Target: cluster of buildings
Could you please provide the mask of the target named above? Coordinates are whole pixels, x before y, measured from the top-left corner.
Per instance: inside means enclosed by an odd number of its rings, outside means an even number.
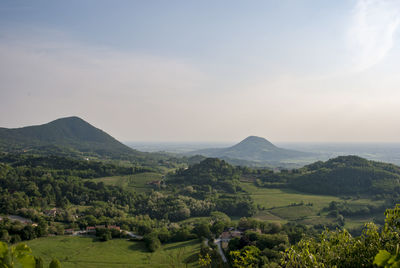
[[[228,248],[228,244],[231,239],[236,238],[236,237],[241,238],[243,234],[243,232],[242,230],[238,230],[232,227],[230,227],[222,232],[219,238],[221,243],[221,247],[224,249],[226,249]]]
[[[228,244],[231,239],[237,238],[241,238],[246,230],[246,229],[245,229],[241,228],[236,229],[232,227],[229,228],[224,230],[224,232],[222,232],[219,238],[222,248],[225,249],[228,247]],[[261,230],[259,229],[247,229],[248,230],[250,230],[261,234]]]

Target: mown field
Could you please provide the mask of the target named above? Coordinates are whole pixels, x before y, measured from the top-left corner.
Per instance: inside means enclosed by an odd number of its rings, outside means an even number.
[[[283,223],[290,221],[297,221],[297,222],[309,225],[320,224],[330,224],[335,219],[327,217],[326,213],[320,213],[323,208],[328,207],[330,202],[334,201],[341,202],[346,200],[334,196],[307,194],[288,189],[279,189],[256,187],[252,182],[242,182],[241,186],[250,193],[256,204],[263,208],[255,217],[262,220],[275,221]],[[355,228],[361,226],[368,221],[372,221],[374,217],[384,216],[383,215],[371,215],[364,217],[346,217],[345,228]],[[383,203],[383,201],[372,200],[367,198],[348,199],[346,202],[354,206],[373,204],[378,205]],[[304,205],[293,205],[302,203]]]
[[[163,175],[158,173],[147,172],[145,173],[141,173],[132,175],[105,177],[103,178],[89,179],[95,182],[103,182],[107,185],[119,186],[125,189],[130,190],[137,192],[145,192],[155,188],[155,187],[146,183],[157,180],[161,180]]]
[[[52,237],[48,237],[27,241],[27,244],[32,248],[34,255],[41,256],[47,265],[53,257],[60,260],[62,267],[85,267],[89,268],[100,267],[198,267],[198,256],[200,245],[200,241],[196,240],[174,243],[164,244],[159,250],[154,253],[149,253],[143,242],[138,242],[128,241],[124,239],[115,239],[104,242],[95,241],[93,237],[61,236],[56,236]]]

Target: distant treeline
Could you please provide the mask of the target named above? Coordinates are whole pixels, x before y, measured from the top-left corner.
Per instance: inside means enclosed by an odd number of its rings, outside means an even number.
[[[83,178],[95,178],[108,176],[127,175],[145,172],[150,172],[155,171],[149,167],[135,166],[123,166],[99,161],[87,160],[81,160],[58,156],[38,156],[18,154],[0,154],[0,162],[9,164],[13,167],[20,167],[22,166],[36,168],[42,167],[41,168],[55,172],[60,175],[77,176]]]

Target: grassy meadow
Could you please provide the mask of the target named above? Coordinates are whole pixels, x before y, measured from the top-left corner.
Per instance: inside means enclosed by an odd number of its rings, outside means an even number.
[[[162,174],[150,172],[145,173],[141,173],[132,175],[106,177],[102,178],[90,179],[91,181],[98,182],[103,182],[107,185],[119,186],[125,189],[134,191],[135,192],[144,192],[149,191],[155,187],[146,183],[157,180],[161,180],[163,176]]]
[[[52,258],[56,258],[60,260],[62,267],[85,267],[89,268],[100,267],[186,267],[186,263],[190,267],[198,267],[197,258],[199,252],[200,244],[199,240],[194,240],[182,242],[164,244],[158,251],[151,253],[147,250],[143,242],[130,241],[123,239],[115,239],[104,242],[95,241],[93,237],[61,236],[56,236],[52,237],[48,237],[27,241],[27,243],[32,249],[35,256],[42,256],[46,265],[50,262]]]
[[[254,217],[259,219],[284,223],[291,221],[296,221],[300,223],[308,225],[321,224],[329,224],[335,219],[327,217],[326,213],[320,213],[323,208],[329,206],[329,203],[333,201],[341,202],[345,201],[353,206],[372,204],[382,204],[384,201],[378,201],[365,198],[353,199],[345,200],[335,196],[321,195],[307,194],[288,189],[281,189],[257,187],[252,182],[242,182],[241,186],[252,195],[251,196],[256,204],[264,208],[264,210],[259,211]],[[374,217],[383,217],[383,214],[364,217],[346,217],[345,228],[355,228],[363,225],[367,222],[372,221]],[[305,204],[300,206],[293,206],[293,204],[299,204],[301,203]]]

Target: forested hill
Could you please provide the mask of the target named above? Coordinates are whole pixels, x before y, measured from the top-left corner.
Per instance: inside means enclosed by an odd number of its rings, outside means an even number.
[[[241,160],[261,163],[270,162],[274,162],[301,157],[309,156],[311,154],[302,152],[280,148],[276,146],[267,140],[261,137],[253,136],[248,137],[232,147],[224,148],[204,149],[193,152],[190,154],[197,154],[206,156],[211,157],[216,157],[224,159],[228,161],[235,160]]]
[[[174,175],[170,177],[169,181],[175,183],[180,183],[186,185],[209,185],[214,186],[219,185],[224,183],[222,182],[231,182],[237,180],[239,180],[241,172],[239,167],[235,167],[229,164],[222,160],[215,158],[207,158],[201,162],[192,166],[187,169],[181,169],[177,171]]]
[[[16,152],[27,151],[37,153],[49,152],[57,154],[73,154],[79,152],[111,157],[121,155],[134,155],[139,156],[141,153],[132,149],[118,141],[103,131],[91,125],[87,122],[77,117],[68,117],[55,120],[47,124],[10,129],[4,128],[0,128],[0,150],[7,152]]]
[[[215,158],[207,158],[201,162],[192,166],[187,169],[179,169],[173,174],[167,175],[167,185],[177,193],[201,200],[209,201],[215,204],[215,209],[231,216],[252,216],[255,212],[255,205],[250,195],[241,188],[239,180],[242,174],[244,169],[240,167],[236,167],[229,164],[222,160]]]
[[[356,156],[341,156],[324,162],[320,161],[306,166],[302,169],[299,175],[292,179],[290,183],[291,187],[304,192],[319,194],[341,195],[364,194],[392,194],[396,195],[400,194],[400,167],[390,164],[367,160]]]

